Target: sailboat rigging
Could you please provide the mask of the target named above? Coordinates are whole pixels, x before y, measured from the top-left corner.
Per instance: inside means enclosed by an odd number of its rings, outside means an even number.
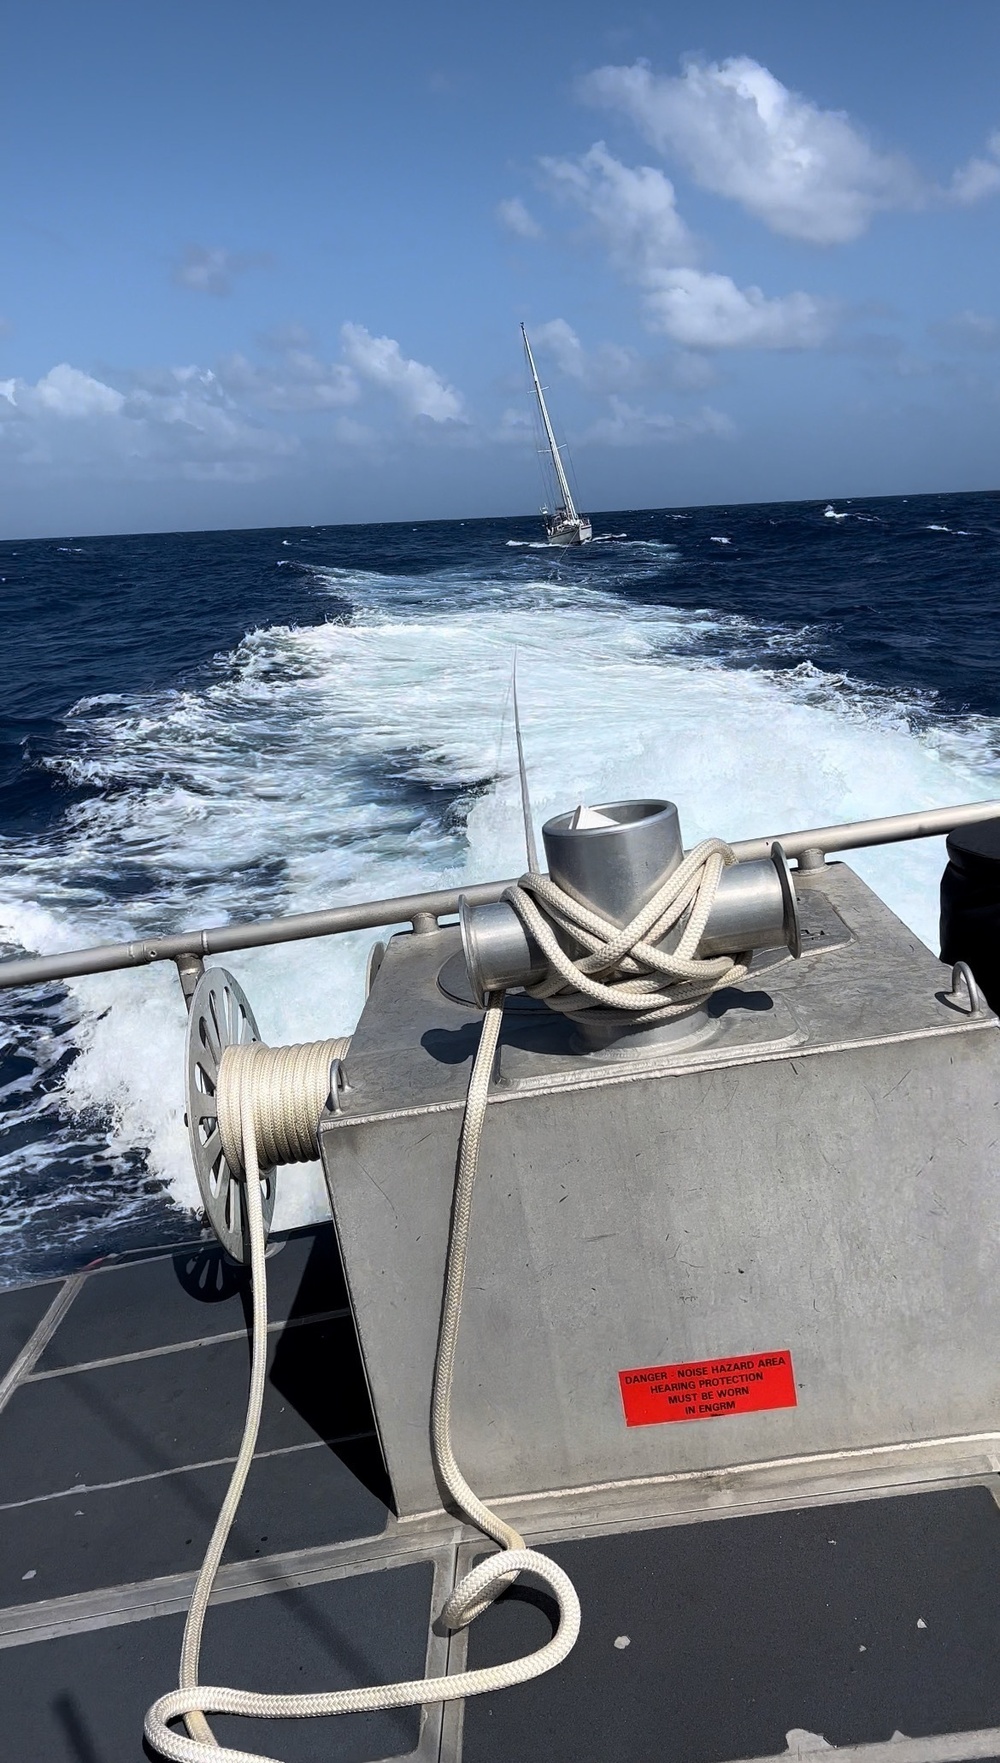
[[[546,442],[550,453],[560,501],[553,515],[545,514],[545,526],[549,544],[562,546],[582,544],[592,539],[592,527],[588,517],[580,514],[576,508],[548,411],[525,327],[522,322],[520,328]]]

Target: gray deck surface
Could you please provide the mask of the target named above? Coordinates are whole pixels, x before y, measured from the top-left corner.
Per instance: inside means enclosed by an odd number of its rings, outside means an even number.
[[[573,1576],[585,1615],[579,1645],[557,1672],[504,1694],[469,1699],[462,1723],[418,1710],[326,1722],[217,1721],[218,1739],[299,1763],[328,1758],[363,1763],[404,1756],[440,1763],[706,1763],[783,1753],[795,1728],[840,1746],[1000,1726],[1000,1477],[984,1471],[965,1485],[688,1522],[645,1518],[646,1528],[567,1537],[547,1512],[537,1539]],[[37,1763],[141,1763],[141,1720],[148,1703],[175,1683],[183,1614],[242,1432],[248,1365],[246,1281],[211,1249],[196,1246],[0,1295],[0,1380],[20,1362],[0,1417],[0,1758]],[[268,1690],[358,1686],[445,1669],[444,1646],[429,1623],[456,1570],[461,1531],[444,1519],[408,1527],[393,1519],[331,1227],[297,1233],[270,1261],[270,1367],[260,1447],[206,1629],[203,1678]],[[470,1666],[531,1652],[552,1634],[549,1602],[528,1583],[516,1587],[470,1631]]]
[[[970,1729],[1000,1725],[1000,1509],[982,1486],[763,1515],[557,1544],[548,1551],[571,1574],[586,1615],[579,1643],[558,1673],[505,1692],[468,1701],[465,1716],[464,1763],[495,1763],[536,1754],[551,1763],[582,1763],[582,1759],[628,1758],[630,1763],[707,1763],[784,1752],[787,1732],[804,1728],[835,1746]],[[469,1665],[492,1663],[542,1644],[551,1632],[548,1595],[518,1585],[473,1626]]]
[[[247,1283],[213,1248],[149,1259],[88,1274],[46,1347],[0,1413],[0,1607],[197,1569],[211,1532],[242,1432],[248,1372]],[[226,1558],[243,1559],[378,1533],[387,1521],[379,1454],[330,1229],[293,1238],[269,1263],[270,1368],[259,1450]],[[43,1292],[42,1315],[59,1287],[50,1285],[0,1295],[0,1313],[40,1315],[25,1299]],[[374,1492],[357,1474],[367,1460]]]
[[[348,1688],[386,1673],[394,1679],[421,1674],[431,1586],[431,1566],[420,1564],[370,1577],[347,1579],[225,1606],[209,1617],[203,1652],[205,1681],[290,1692],[319,1688]],[[143,1758],[142,1721],[148,1705],[173,1684],[184,1619],[176,1616],[82,1633],[0,1653],[0,1706],[4,1708],[2,1756],[30,1763],[137,1763]],[[294,1763],[326,1763],[332,1755],[349,1763],[406,1755],[416,1748],[420,1710],[396,1710],[380,1714],[341,1717],[336,1723],[315,1721],[256,1721],[222,1716],[212,1724],[220,1743],[262,1750]]]

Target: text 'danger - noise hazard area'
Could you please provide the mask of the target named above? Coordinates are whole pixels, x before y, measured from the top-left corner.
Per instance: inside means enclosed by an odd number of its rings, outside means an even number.
[[[618,1374],[626,1425],[633,1427],[667,1422],[700,1420],[798,1405],[790,1352],[782,1350],[708,1361],[624,1370]]]

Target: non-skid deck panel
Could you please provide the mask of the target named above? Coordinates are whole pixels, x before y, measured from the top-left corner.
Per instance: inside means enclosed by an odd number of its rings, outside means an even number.
[[[250,1288],[248,1272],[228,1261],[217,1244],[212,1243],[90,1273],[35,1368],[44,1370],[138,1352],[243,1329],[250,1318]],[[347,1305],[347,1297],[332,1224],[291,1235],[267,1261],[268,1305],[270,1321],[316,1315]],[[3,1303],[17,1293],[0,1296],[0,1325],[2,1329]]]
[[[186,1350],[118,1363],[21,1384],[0,1416],[0,1505],[73,1488],[124,1480],[235,1455],[243,1429],[248,1388],[249,1342],[244,1339],[216,1341]],[[258,1447],[263,1452],[324,1438],[333,1440],[371,1430],[373,1419],[350,1319],[294,1325],[269,1338],[269,1368]]]
[[[200,1565],[230,1478],[231,1464],[191,1469],[129,1484],[28,1503],[0,1511],[0,1608],[197,1570]],[[385,1503],[354,1472],[366,1467],[373,1486],[381,1464],[376,1441],[372,1439],[345,1447],[346,1463],[323,1443],[254,1461],[224,1559],[245,1560],[382,1534],[388,1521]]]
[[[572,1576],[584,1609],[580,1641],[566,1662],[553,1673],[514,1689],[469,1700],[465,1708],[463,1763],[501,1763],[537,1755],[552,1763],[663,1763],[665,1757],[700,1763],[783,1753],[792,1728],[819,1734],[832,1746],[888,1741],[897,1730],[910,1737],[1000,1727],[1000,1511],[986,1488],[981,1486],[702,1523],[558,1544],[545,1548]],[[543,1644],[552,1632],[551,1598],[526,1586],[514,1588],[471,1627],[469,1666],[482,1666],[522,1655]]]
[[[24,1347],[52,1304],[63,1282],[55,1281],[0,1292],[0,1377],[4,1376]]]
[[[208,1612],[202,1656],[201,1681],[285,1693],[340,1689],[421,1676],[424,1672],[432,1585],[432,1564],[423,1563],[216,1606]],[[0,1754],[6,1758],[43,1763],[142,1763],[142,1725],[147,1705],[176,1684],[183,1619],[171,1616],[103,1629],[0,1652]],[[419,1708],[325,1720],[259,1721],[225,1716],[212,1721],[219,1742],[282,1758],[287,1763],[371,1763],[412,1753],[419,1737]]]

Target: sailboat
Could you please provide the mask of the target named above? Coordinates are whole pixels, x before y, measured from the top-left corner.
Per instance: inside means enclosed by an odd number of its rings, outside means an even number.
[[[549,544],[562,546],[584,544],[592,539],[592,529],[590,519],[577,511],[556,440],[525,327],[522,323],[520,328],[545,436],[551,457],[560,500],[554,514],[545,513],[545,526]]]

